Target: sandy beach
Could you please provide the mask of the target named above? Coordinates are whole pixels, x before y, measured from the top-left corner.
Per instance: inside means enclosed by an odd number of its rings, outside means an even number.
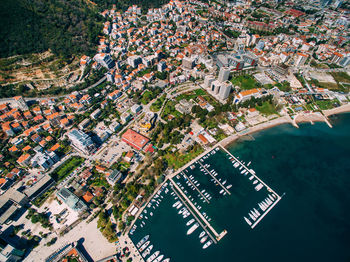
[[[234,134],[222,140],[220,143],[221,146],[226,147],[237,140],[238,138],[266,129],[283,124],[293,124],[293,120],[288,116],[283,116],[285,117],[280,117],[257,125],[249,128],[239,133]]]
[[[343,105],[339,107],[333,109],[325,110],[323,111],[324,115],[328,117],[329,116],[342,113],[350,112],[350,103]]]
[[[332,127],[331,123],[328,121],[327,117],[333,115],[348,112],[350,112],[350,103],[333,109],[323,111],[324,116],[320,112],[312,113],[314,112],[308,113],[303,112],[298,114],[294,117],[294,120],[287,116],[280,117],[257,125],[249,128],[241,132],[232,135],[219,142],[223,147],[226,147],[237,140],[239,138],[243,136],[247,135],[266,129],[283,124],[291,124],[298,128],[298,123],[306,123],[308,122],[312,124],[315,122],[325,122],[331,127]]]

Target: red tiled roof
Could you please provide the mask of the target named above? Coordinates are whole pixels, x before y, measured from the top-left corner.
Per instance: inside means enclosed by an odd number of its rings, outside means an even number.
[[[150,140],[146,137],[138,133],[131,129],[128,129],[122,136],[122,140],[127,143],[131,146],[138,150],[141,150],[149,141]]]

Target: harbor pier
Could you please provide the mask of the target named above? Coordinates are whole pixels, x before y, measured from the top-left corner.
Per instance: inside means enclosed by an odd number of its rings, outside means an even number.
[[[186,201],[183,201],[185,205],[187,202],[190,206],[191,207],[190,211],[192,214],[191,210],[191,209],[197,214],[195,215],[198,215],[193,217],[198,217],[201,219],[197,219],[198,221],[204,229],[209,228],[210,230],[215,236],[216,241],[213,239],[215,243],[221,239],[225,234],[218,234],[216,231],[210,224],[207,220],[199,211],[191,201],[171,178],[170,179],[170,180],[176,189],[181,195],[181,197]],[[200,222],[202,221],[206,225],[202,225],[204,224]],[[210,236],[212,235],[210,234],[209,234]]]

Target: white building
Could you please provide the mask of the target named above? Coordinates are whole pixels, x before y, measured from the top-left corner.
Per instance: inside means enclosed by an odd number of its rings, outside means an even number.
[[[95,146],[92,140],[89,135],[88,135],[82,131],[75,129],[74,129],[68,133],[68,137],[71,141],[74,146],[78,149],[87,154],[95,150]]]
[[[224,82],[228,80],[229,78],[230,73],[230,69],[227,67],[222,67],[220,70],[219,74],[218,79],[220,82]]]

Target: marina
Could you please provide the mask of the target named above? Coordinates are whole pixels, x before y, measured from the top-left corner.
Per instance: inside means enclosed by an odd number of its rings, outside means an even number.
[[[249,205],[250,201],[243,205],[247,208],[246,214],[242,213],[241,217],[246,225],[253,229],[257,226],[276,204],[280,201],[281,197],[261,180],[251,168],[251,160],[246,166],[243,161],[229,153],[228,151],[220,146],[216,146],[203,154],[167,179],[162,185],[143,206],[137,216],[138,218],[132,226],[129,232],[130,238],[137,243],[138,250],[142,256],[146,261],[157,261],[160,257],[160,253],[164,254],[165,259],[167,253],[162,251],[161,245],[151,241],[152,235],[149,227],[154,227],[153,220],[158,218],[160,215],[157,209],[160,208],[168,210],[173,210],[171,213],[182,221],[184,229],[182,235],[194,240],[192,236],[196,239],[197,247],[205,252],[217,245],[220,241],[228,232],[225,228],[225,224],[219,214],[214,207],[224,201],[227,205],[232,197],[236,198],[246,196],[252,197],[256,200]],[[229,169],[223,169],[217,161],[213,161],[218,157],[232,167]],[[237,185],[243,183],[236,193]],[[139,240],[134,240],[133,235],[137,235]],[[139,242],[135,241],[141,241],[141,246],[138,247]],[[167,254],[170,256],[167,259],[171,260],[171,254]],[[163,200],[166,203],[163,208]],[[151,236],[148,240],[147,236]]]

